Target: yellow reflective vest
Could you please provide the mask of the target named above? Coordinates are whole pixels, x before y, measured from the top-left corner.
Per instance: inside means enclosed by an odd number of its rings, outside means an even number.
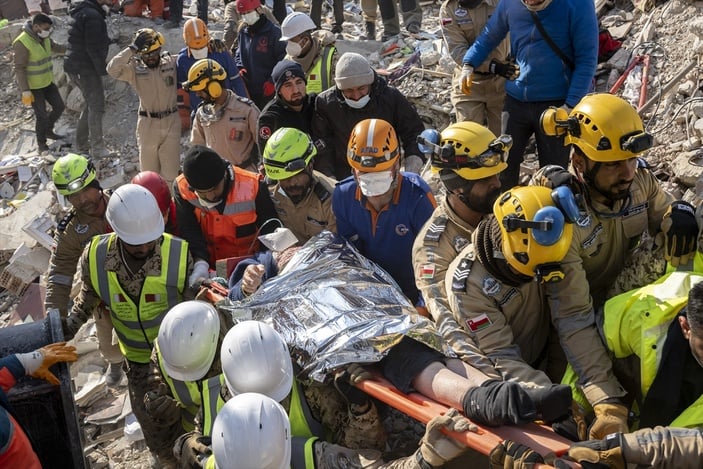
[[[320,52],[313,65],[307,73],[307,80],[306,89],[307,93],[319,93],[329,88],[334,85],[334,81],[332,79],[332,62],[334,54],[336,50],[334,46],[324,46]]]
[[[122,288],[114,271],[105,271],[104,265],[108,250],[117,240],[116,234],[112,233],[94,237],[91,241],[89,249],[89,262],[91,283],[98,295],[110,310],[113,326],[118,338],[120,349],[125,358],[136,363],[146,363],[150,361],[151,350],[158,333],[159,327],[165,315],[172,307],[181,302],[186,280],[188,242],[165,233],[162,238],[161,245],[162,264],[160,276],[146,276],[137,305]]]
[[[173,396],[181,405],[181,422],[183,429],[187,432],[195,430],[195,417],[201,405],[201,397],[197,381],[184,381],[178,380],[168,375],[164,366],[163,361],[158,344],[158,340],[154,340],[154,345],[158,359],[158,363],[161,374],[164,381],[169,387]]]
[[[51,48],[51,43],[49,38],[44,38],[40,44],[24,30],[13,42],[19,41],[26,47],[29,52],[29,60],[26,71],[28,83],[30,90],[45,88],[51,84],[53,80],[53,74],[51,58],[52,53]]]

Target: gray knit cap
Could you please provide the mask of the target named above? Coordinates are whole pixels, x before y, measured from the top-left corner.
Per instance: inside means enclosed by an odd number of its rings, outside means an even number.
[[[347,52],[342,55],[339,59],[336,66],[335,81],[337,88],[342,89],[354,88],[365,85],[369,85],[373,83],[375,78],[373,70],[365,57],[357,53]]]

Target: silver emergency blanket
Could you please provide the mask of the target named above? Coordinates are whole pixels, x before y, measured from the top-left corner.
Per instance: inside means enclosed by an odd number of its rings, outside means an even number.
[[[290,262],[279,275],[265,282],[257,292],[244,300],[227,305],[217,304],[221,308],[230,311],[235,319],[254,319],[270,323],[284,338],[294,359],[302,370],[300,377],[323,382],[330,372],[350,363],[372,363],[380,361],[390,348],[406,335],[426,344],[448,356],[452,355],[431,321],[419,315],[389,274],[359,253],[351,244],[329,232],[323,232],[309,240],[293,257]]]

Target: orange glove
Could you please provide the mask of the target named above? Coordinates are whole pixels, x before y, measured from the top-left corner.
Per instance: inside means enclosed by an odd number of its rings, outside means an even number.
[[[25,106],[31,106],[34,100],[33,92],[29,91],[23,91],[22,94],[21,98],[22,102]]]
[[[463,94],[470,95],[473,77],[474,69],[471,65],[464,64],[461,71],[460,80],[460,84],[461,90]]]
[[[30,373],[30,376],[43,379],[54,385],[58,385],[60,380],[48,369],[53,365],[60,362],[75,362],[78,357],[75,346],[67,346],[65,341],[46,345],[37,351],[43,356],[43,358],[40,366],[34,372]]]

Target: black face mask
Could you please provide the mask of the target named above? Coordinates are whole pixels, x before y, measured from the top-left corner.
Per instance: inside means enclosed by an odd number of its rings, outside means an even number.
[[[469,9],[473,9],[480,5],[481,4],[483,0],[458,0],[458,5],[463,8]]]

